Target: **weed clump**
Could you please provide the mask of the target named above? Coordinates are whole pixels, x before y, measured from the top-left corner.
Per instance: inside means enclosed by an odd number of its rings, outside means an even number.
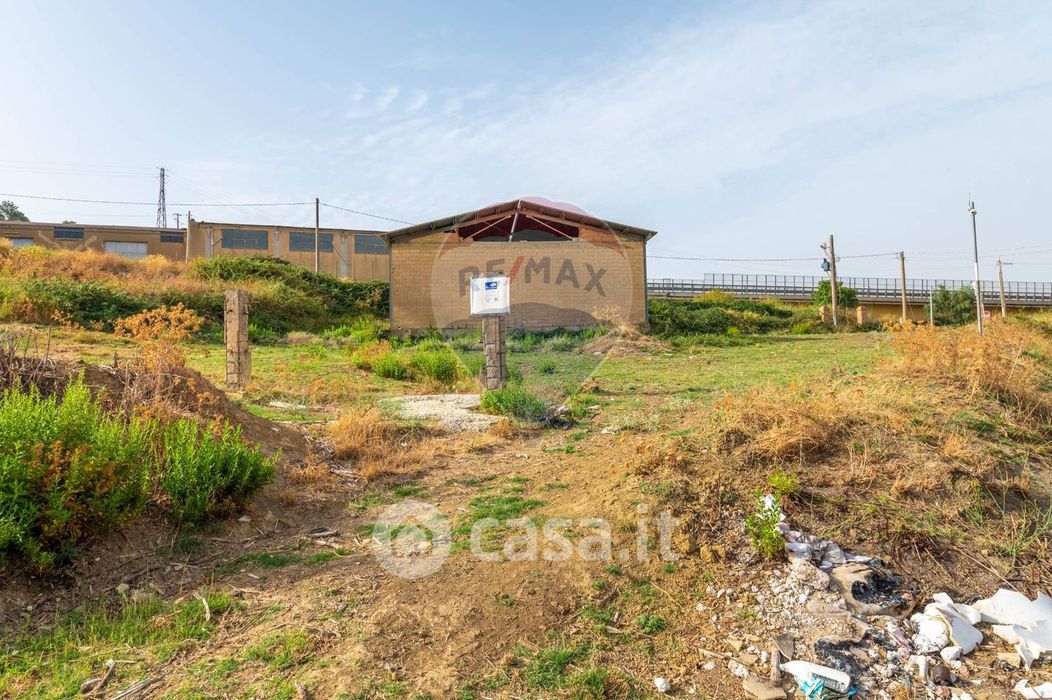
[[[485,413],[496,415],[505,415],[529,421],[538,421],[545,415],[547,408],[543,402],[523,387],[519,386],[509,386],[503,389],[485,391],[481,397],[480,408]]]
[[[407,425],[384,420],[376,407],[367,407],[345,413],[329,428],[335,454],[338,459],[354,461],[359,471],[366,480],[373,480],[385,475],[415,472],[422,463],[435,456],[435,448],[424,445],[424,439],[429,436],[425,430],[414,425]]]
[[[135,420],[123,423],[106,415],[80,380],[70,383],[61,399],[41,396],[35,387],[25,392],[16,387],[6,390],[0,398],[0,558],[9,553],[23,556],[38,570],[48,570],[69,560],[77,543],[86,535],[122,525],[142,512],[149,495],[149,479],[153,465],[150,424]]]
[[[756,493],[756,510],[746,517],[746,531],[755,549],[763,556],[767,558],[773,558],[784,550],[784,539],[777,527],[781,517],[781,511],[777,499],[764,497]]]
[[[389,352],[381,355],[373,361],[371,368],[374,374],[381,377],[397,380],[401,380],[406,379],[409,374],[409,369],[401,356],[393,352]]]
[[[209,433],[187,418],[168,423],[137,416],[109,415],[79,378],[67,385],[62,396],[42,397],[34,386],[25,392],[18,386],[7,389],[0,398],[0,555],[19,555],[40,571],[49,571],[69,563],[81,541],[124,524],[141,514],[151,497],[164,502],[180,520],[196,522],[235,506],[273,477],[274,464],[241,440],[240,430],[216,424]]]
[[[227,425],[215,425],[209,430],[202,430],[193,421],[181,419],[162,427],[163,465],[160,475],[160,483],[170,502],[173,513],[183,522],[199,523],[211,516],[233,511],[254,491],[272,480],[274,475],[274,462],[262,455],[259,447],[246,444],[241,438],[241,429]]]

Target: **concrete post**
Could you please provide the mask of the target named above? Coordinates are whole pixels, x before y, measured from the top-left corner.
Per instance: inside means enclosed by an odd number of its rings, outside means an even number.
[[[224,313],[224,335],[226,350],[226,381],[229,388],[244,390],[251,380],[251,357],[248,333],[248,297],[244,290],[227,290],[225,294]]]
[[[489,390],[504,388],[507,383],[506,334],[506,320],[503,315],[483,316],[483,342],[485,362],[484,387]]]

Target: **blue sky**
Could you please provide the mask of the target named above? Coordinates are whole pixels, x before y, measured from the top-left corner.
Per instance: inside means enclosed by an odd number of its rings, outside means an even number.
[[[841,256],[906,250],[910,276],[970,277],[969,195],[977,201],[984,277],[991,277],[996,254],[1018,266],[1005,269],[1009,279],[1052,280],[1052,177],[1052,4],[1043,2],[720,3],[538,2],[529,3],[5,2],[0,64],[6,98],[0,109],[0,192],[139,201],[156,200],[156,166],[169,169],[168,197],[171,202],[281,202],[313,199],[415,222],[529,194],[573,203],[599,216],[660,231],[651,245],[651,276],[696,277],[706,272],[819,273],[816,261],[716,262],[667,259],[671,257],[804,258],[818,255],[817,242],[834,232]],[[33,219],[151,225],[152,208],[22,200],[18,202]],[[193,210],[196,219],[312,224],[312,207]],[[889,257],[843,259],[841,275],[894,275],[898,261]],[[383,229],[385,222],[323,208],[324,225]]]

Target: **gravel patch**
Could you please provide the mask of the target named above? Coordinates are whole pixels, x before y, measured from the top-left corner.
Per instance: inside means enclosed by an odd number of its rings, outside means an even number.
[[[449,432],[473,431],[482,432],[501,419],[500,417],[481,413],[477,410],[480,404],[480,394],[435,394],[392,398],[385,401],[399,412],[404,418],[436,421]]]

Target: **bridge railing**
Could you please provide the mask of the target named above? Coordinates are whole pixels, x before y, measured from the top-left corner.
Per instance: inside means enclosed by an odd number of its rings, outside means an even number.
[[[822,280],[828,279],[824,276],[708,273],[701,279],[652,278],[647,283],[648,293],[652,296],[689,298],[712,290],[722,290],[742,297],[770,297],[789,300],[807,300]],[[838,279],[840,284],[857,290],[861,302],[898,302],[901,292],[901,280],[894,278],[864,277],[846,277]],[[1014,305],[1052,305],[1052,282],[1039,282],[1010,281],[1005,283],[1005,302]],[[906,279],[907,301],[915,303],[927,302],[930,294],[942,287],[952,290],[973,287],[973,281],[954,279]],[[982,297],[989,303],[998,301],[998,285],[996,281],[985,280],[981,282]]]

